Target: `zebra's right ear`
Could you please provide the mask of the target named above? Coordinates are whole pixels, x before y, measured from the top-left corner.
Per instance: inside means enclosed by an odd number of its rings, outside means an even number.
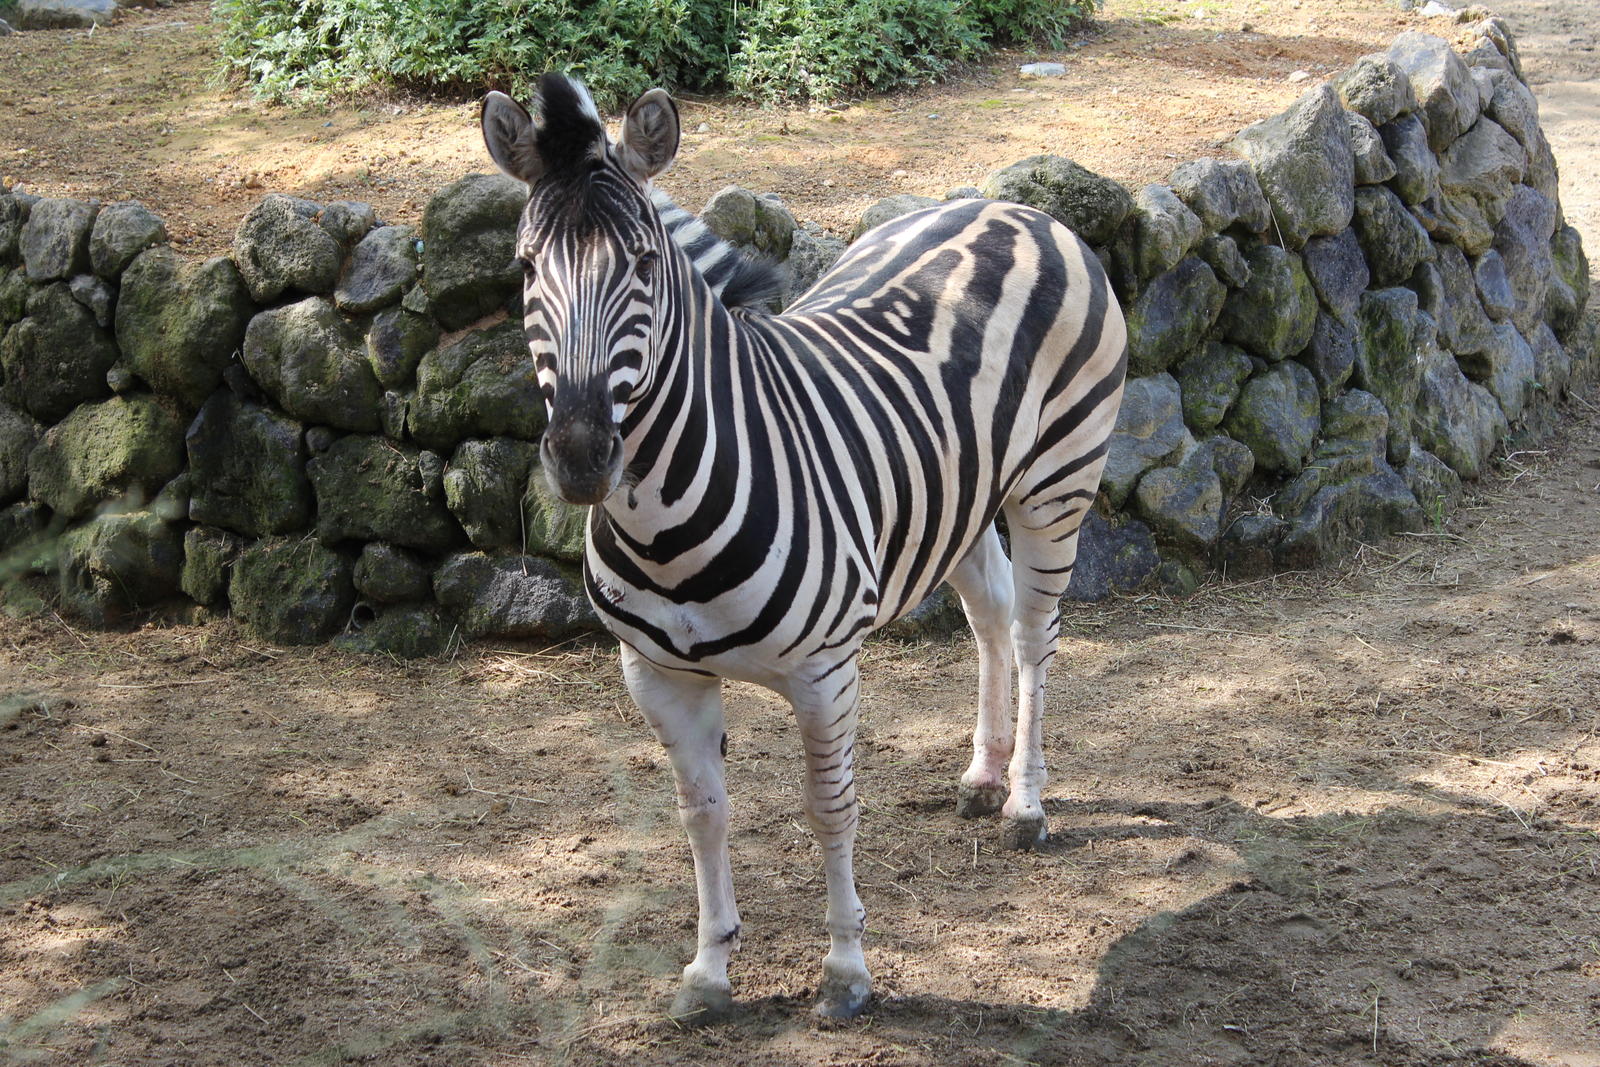
[[[509,96],[498,91],[490,91],[482,103],[480,123],[487,150],[497,167],[506,174],[531,186],[542,176],[545,168],[536,146],[534,121],[529,112]]]

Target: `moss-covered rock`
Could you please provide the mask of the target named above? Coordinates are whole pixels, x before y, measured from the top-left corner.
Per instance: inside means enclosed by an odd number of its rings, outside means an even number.
[[[252,632],[279,644],[310,644],[325,641],[346,626],[355,600],[351,559],[310,537],[260,541],[243,550],[233,565],[228,596],[236,618]]]
[[[1333,88],[1325,85],[1304,95],[1283,113],[1247,126],[1232,142],[1234,149],[1252,164],[1271,208],[1284,243],[1298,249],[1312,236],[1336,234],[1349,226],[1354,207],[1354,165],[1348,123]]]
[[[545,425],[545,406],[533,361],[519,323],[508,319],[489,328],[471,332],[454,343],[429,352],[418,364],[416,391],[408,407],[407,424],[413,438],[430,448],[450,453],[460,441],[473,437],[506,436],[535,441]]]
[[[1027,204],[1049,214],[1092,245],[1108,244],[1134,207],[1133,199],[1119,183],[1096,174],[1062,156],[1037,155],[1022,160],[990,175],[982,186],[983,195],[991,199]]]
[[[44,429],[25,413],[0,403],[0,506],[8,504],[22,496],[27,485],[28,458]]]
[[[1320,396],[1316,382],[1306,367],[1292,361],[1277,364],[1254,376],[1246,382],[1223,424],[1227,434],[1249,447],[1259,468],[1291,474],[1299,471],[1320,428]]]
[[[1363,296],[1359,315],[1360,325],[1353,380],[1356,385],[1378,397],[1391,417],[1388,458],[1390,462],[1403,462],[1410,451],[1410,426],[1421,378],[1418,338],[1418,307],[1416,294],[1407,289],[1393,288],[1369,292]]]
[[[568,504],[559,498],[550,486],[541,466],[536,465],[531,470],[523,503],[526,520],[526,552],[572,562],[580,561],[584,554],[588,508]]]
[[[175,527],[148,511],[103,514],[63,534],[58,543],[58,573],[62,605],[69,613],[100,627],[116,621],[131,611],[155,605],[177,595],[183,555],[180,537]]]
[[[1252,359],[1244,351],[1232,345],[1218,342],[1206,342],[1179,365],[1174,374],[1181,388],[1184,421],[1197,431],[1207,431],[1220,424],[1228,409],[1237,397],[1240,387],[1253,369]]]
[[[776,196],[756,194],[736,186],[727,186],[716,193],[706,202],[700,214],[701,221],[718,237],[739,249],[773,261],[784,259],[790,251],[796,226],[794,217]],[[856,236],[879,223],[938,202],[927,197],[892,197],[869,209],[856,228]]]
[[[448,649],[454,627],[431,605],[396,605],[381,608],[357,630],[338,635],[334,641],[334,646],[347,651],[409,659],[443,655]]]
[[[1274,245],[1256,245],[1247,255],[1252,278],[1246,287],[1229,295],[1220,313],[1218,325],[1226,339],[1270,361],[1282,360],[1301,351],[1310,341],[1317,314],[1316,295],[1299,256]]]
[[[1192,256],[1184,259],[1172,270],[1158,276],[1149,283],[1127,311],[1129,358],[1129,375],[1142,376],[1162,371],[1195,347],[1215,323],[1228,292],[1204,260]]]
[[[190,517],[198,522],[220,526],[255,538],[298,531],[309,525],[313,511],[311,486],[305,470],[307,455],[302,426],[294,420],[240,398],[226,390],[219,390],[205,403],[186,433],[185,441],[192,479]]]
[[[129,496],[140,501],[147,500],[183,468],[184,419],[168,402],[149,394],[137,394],[83,406],[46,432],[29,457],[29,495],[69,519],[86,515],[101,503]]]
[[[434,316],[449,330],[459,329],[502,307],[521,290],[522,272],[515,260],[514,236],[527,196],[527,187],[511,178],[497,175],[470,175],[442,189],[427,203],[423,220],[423,285]]]
[[[1346,117],[1349,128],[1355,168],[1355,180],[1358,186],[1381,184],[1396,176],[1397,168],[1388,156],[1381,137],[1373,124],[1358,114],[1347,112]]]
[[[1572,226],[1566,225],[1556,232],[1551,242],[1552,268],[1544,306],[1544,317],[1559,338],[1565,341],[1578,327],[1590,295],[1589,265],[1580,236]]]
[[[92,312],[74,298],[67,283],[58,282],[32,290],[27,299],[27,315],[0,338],[0,397],[45,423],[57,422],[80,404],[109,395],[106,375],[117,359],[117,349],[110,333],[96,323]]]
[[[1425,525],[1422,510],[1403,480],[1385,462],[1374,473],[1350,480],[1322,486],[1310,496],[1303,508],[1289,522],[1273,551],[1279,566],[1301,568],[1315,566],[1346,553],[1354,544],[1400,531],[1418,531]]]
[[[1136,520],[1113,523],[1091,510],[1080,527],[1076,563],[1065,599],[1078,602],[1099,602],[1116,594],[1134,592],[1146,586],[1153,578],[1161,562],[1152,533],[1144,523]]]
[[[1107,459],[1102,473],[1101,488],[1113,507],[1122,507],[1142,473],[1172,457],[1185,442],[1187,432],[1184,426],[1180,387],[1173,377],[1165,373],[1127,380],[1116,424],[1107,447]]]
[[[439,326],[430,318],[401,308],[386,308],[375,315],[367,333],[367,353],[369,362],[378,381],[387,390],[405,389],[412,384],[416,369],[422,358],[437,344],[440,334]]]
[[[1440,170],[1438,159],[1428,145],[1426,130],[1418,116],[1411,114],[1404,114],[1379,128],[1379,132],[1388,155],[1397,172],[1389,184],[1407,205],[1418,205],[1438,195]]]
[[[1537,366],[1532,348],[1515,327],[1509,323],[1501,323],[1490,330],[1491,341],[1478,352],[1469,354],[1458,354],[1458,362],[1463,372],[1472,380],[1484,386],[1497,400],[1506,418],[1512,422],[1518,421],[1528,401],[1530,391],[1537,386]]]
[[[1203,158],[1180,164],[1169,177],[1169,183],[1174,192],[1200,219],[1206,232],[1219,233],[1236,227],[1250,233],[1262,233],[1270,227],[1272,220],[1271,211],[1254,172],[1247,161]]]
[[[193,410],[221,383],[225,369],[239,349],[254,309],[234,262],[222,256],[195,263],[162,246],[141,253],[124,272],[116,314],[116,334],[122,353],[134,371],[155,390],[179,398]]]
[[[1434,346],[1427,346],[1422,352],[1422,370],[1412,424],[1416,442],[1445,462],[1464,479],[1475,479],[1482,473],[1496,445],[1508,430],[1507,420],[1493,396],[1485,389],[1467,379],[1454,359]]]
[[[233,563],[243,549],[246,541],[227,531],[213,527],[195,526],[186,531],[183,540],[183,560],[179,583],[182,592],[200,605],[215,606],[225,598]]]
[[[260,304],[270,303],[287,293],[324,294],[331,292],[338,277],[343,251],[338,240],[316,221],[323,207],[310,201],[281,194],[268,194],[250,211],[235,232],[232,255],[251,297]]]
[[[503,548],[523,549],[527,527],[523,501],[528,495],[529,475],[538,460],[538,447],[532,443],[508,438],[495,438],[487,440],[466,440],[458,446],[443,477],[443,487],[448,506],[474,546],[484,549]]]
[[[371,542],[364,546],[355,566],[354,580],[357,591],[367,599],[381,603],[393,603],[425,599],[431,592],[431,576],[420,560],[410,551],[382,542]]]
[[[1495,222],[1503,216],[1513,190],[1526,171],[1527,154],[1512,136],[1491,120],[1482,118],[1468,132],[1453,143],[1440,157],[1440,216],[1449,227],[1449,236],[1470,255],[1480,255],[1493,243]]]
[[[1411,111],[1416,105],[1409,78],[1387,55],[1379,53],[1361,57],[1344,73],[1335,80],[1334,85],[1344,106],[1377,126],[1390,122],[1401,113]]]
[[[366,435],[348,435],[332,443],[323,453],[313,456],[306,467],[316,496],[317,536],[325,543],[378,540],[429,551],[441,551],[459,542],[461,533],[442,499],[428,491],[417,448]]]
[[[1150,526],[1157,538],[1190,555],[1198,555],[1205,552],[1220,534],[1224,499],[1221,481],[1206,457],[1196,449],[1187,460],[1175,466],[1158,468],[1147,472],[1140,480],[1135,492],[1135,503],[1139,514]]]
[[[335,303],[341,310],[352,313],[368,313],[398,303],[406,290],[416,283],[421,265],[416,230],[411,226],[393,225],[371,230],[356,246],[335,290]]]
[[[1310,369],[1324,399],[1330,399],[1340,392],[1350,377],[1355,365],[1357,332],[1329,312],[1319,311],[1310,342],[1296,358]]]
[[[1432,256],[1432,244],[1426,231],[1396,195],[1385,187],[1372,186],[1357,189],[1354,227],[1371,272],[1372,284],[1379,287],[1399,285],[1410,279],[1418,264]]]
[[[104,206],[95,218],[89,241],[89,260],[94,273],[103,279],[114,280],[146,249],[167,242],[167,233],[161,220],[137,201],[123,201]]]
[[[367,359],[365,340],[360,330],[323,298],[315,297],[257,314],[249,323],[243,342],[243,361],[252,378],[281,409],[301,421],[357,432],[371,432],[380,429],[380,403],[383,391]]]
[[[1175,267],[1196,245],[1204,234],[1200,218],[1178,198],[1170,187],[1152,184],[1141,188],[1135,199],[1135,208],[1118,232],[1112,249],[1115,274],[1120,290],[1125,297],[1137,294],[1146,281]]]
[[[33,290],[27,279],[25,269],[18,267],[8,271],[0,268],[0,335],[4,332],[3,327],[21,320],[26,314],[27,301]]]
[[[29,278],[36,283],[58,280],[87,272],[90,268],[89,243],[95,217],[99,209],[99,202],[50,197],[34,203],[21,229],[19,247]]]

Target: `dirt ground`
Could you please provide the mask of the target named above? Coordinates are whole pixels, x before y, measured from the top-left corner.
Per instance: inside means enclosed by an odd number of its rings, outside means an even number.
[[[703,1031],[679,1031],[662,1014],[693,944],[693,883],[664,760],[622,690],[611,650],[599,644],[471,646],[452,660],[407,663],[261,645],[225,622],[88,634],[59,619],[0,620],[0,1060],[48,1064],[380,1063],[385,1064],[1346,1064],[1600,1067],[1600,392],[1574,398],[1556,437],[1511,456],[1442,527],[1365,547],[1346,566],[1249,582],[1213,581],[1187,602],[1148,595],[1069,611],[1047,719],[1051,842],[1034,855],[996,852],[997,827],[953,815],[975,684],[971,642],[870,645],[864,661],[859,874],[879,999],[862,1021],[821,1026],[806,1015],[824,947],[820,861],[800,818],[798,736],[779,701],[749,686],[729,687],[734,866],[746,936],[733,973],[741,1018]],[[691,202],[729,181],[781,191],[803,217],[841,226],[885,188],[935,192],[1046,146],[1123,179],[1152,179],[1300,91],[1288,72],[1326,73],[1417,20],[1379,2],[1227,3],[1114,3],[1065,82],[1018,92],[1005,65],[951,86],[825,114],[698,104],[690,119],[712,127],[668,184]],[[0,40],[0,159],[38,191],[138,196],[165,213],[193,251],[262,191],[229,183],[259,166],[266,188],[371,199],[396,218],[414,217],[425,191],[480,165],[468,105],[366,104],[310,114],[252,106],[203,85],[205,6],[185,3],[55,47],[102,62],[98,76],[44,75],[45,34]],[[1600,250],[1600,71],[1592,33],[1561,0],[1500,2],[1517,25],[1563,171],[1565,209]]]

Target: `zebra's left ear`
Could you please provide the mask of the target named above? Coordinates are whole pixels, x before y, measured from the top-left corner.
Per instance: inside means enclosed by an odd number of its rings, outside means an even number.
[[[676,105],[663,89],[653,88],[644,93],[630,105],[624,119],[618,145],[619,158],[625,168],[640,182],[645,182],[665,171],[672,163],[677,153],[680,139],[680,125]]]

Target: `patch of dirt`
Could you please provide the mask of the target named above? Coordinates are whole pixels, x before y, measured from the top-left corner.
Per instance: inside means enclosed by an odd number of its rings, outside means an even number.
[[[257,644],[226,622],[95,635],[54,619],[0,622],[0,1057],[38,1063],[366,1062],[388,1064],[1011,1064],[1600,1065],[1600,396],[1591,388],[1550,441],[1511,456],[1450,521],[1423,534],[1366,547],[1345,567],[1249,582],[1214,582],[1183,603],[1151,595],[1068,612],[1047,718],[1049,845],[1033,855],[997,853],[995,826],[953,815],[975,684],[972,644],[871,644],[864,657],[859,874],[879,999],[864,1021],[820,1026],[806,1015],[825,945],[819,856],[799,813],[798,732],[778,699],[747,685],[729,687],[733,857],[746,935],[734,969],[737,1021],[681,1032],[662,1016],[694,939],[694,890],[665,760],[623,692],[612,651],[598,645],[473,647],[450,662],[403,663]],[[1071,116],[1107,105],[1109,84],[1137,89],[1144,127],[1098,131],[1067,152],[1110,174],[1162,173],[1213,135],[1179,124],[1160,96],[1177,63],[1100,54],[1100,87]],[[818,135],[814,145],[887,164],[888,134],[967,92],[957,86],[843,112],[857,149]],[[206,185],[200,147],[160,157],[141,116],[127,114],[125,172],[174,198]],[[350,129],[325,143],[289,143],[319,119],[260,111],[253,154],[305,160],[320,153],[398,152]],[[1600,158],[1554,122],[1569,211],[1596,187]],[[738,178],[706,170],[705,191],[731,179],[763,190],[793,144],[749,138]],[[414,176],[385,210],[458,174],[449,155],[372,171]],[[1525,36],[1532,75],[1593,90],[1595,71],[1567,66]],[[197,234],[259,193],[221,191],[184,217]],[[1293,94],[1276,67],[1240,63],[1274,99],[1234,101],[1267,114]],[[1504,3],[1514,20],[1558,33],[1563,5]],[[432,121],[460,123],[460,171],[477,167],[469,115],[441,107]],[[1193,17],[1166,26],[1114,22],[1110,33],[1195,33]],[[201,6],[131,18],[134,28],[203,17]],[[760,130],[782,114],[715,106]],[[1305,1],[1271,17],[1318,18],[1333,6]],[[968,82],[970,107],[1012,98]],[[1266,5],[1204,4],[1254,21]],[[24,88],[0,68],[6,114]],[[57,114],[54,130],[70,146],[81,132]]]

